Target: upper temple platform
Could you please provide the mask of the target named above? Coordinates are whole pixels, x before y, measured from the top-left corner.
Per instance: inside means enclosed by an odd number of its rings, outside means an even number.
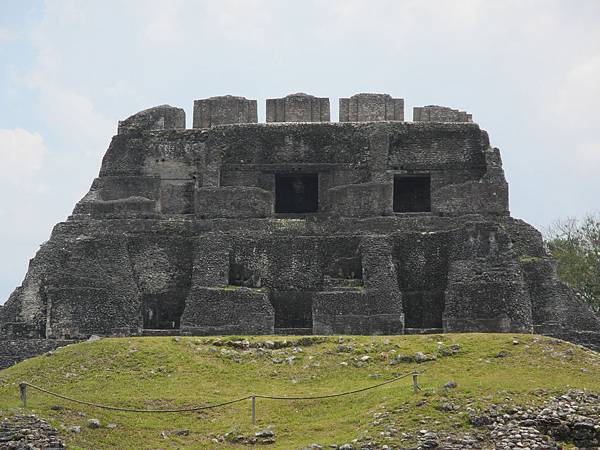
[[[233,218],[237,219],[278,217],[294,214],[347,217],[386,216],[409,213],[455,215],[466,214],[508,214],[508,189],[502,169],[499,151],[491,147],[487,133],[473,123],[462,123],[381,121],[376,122],[240,124],[233,126],[219,126],[206,129],[132,129],[114,137],[104,158],[100,173],[87,196],[75,208],[74,214],[96,217],[159,217],[163,215],[193,215],[198,219]]]
[[[330,215],[346,217],[388,216],[400,213],[455,214],[508,214],[508,192],[498,150],[490,147],[487,133],[474,124],[470,114],[450,108],[430,105],[413,109],[415,122],[404,122],[404,100],[385,94],[361,94],[339,99],[339,123],[330,123],[329,99],[299,93],[266,101],[266,124],[258,124],[257,101],[229,95],[194,101],[193,128],[187,131],[184,109],[164,105],[142,111],[122,121],[104,159],[99,178],[93,183],[91,191],[76,207],[74,214],[101,217],[161,216],[165,214],[194,215],[198,219],[233,218],[264,218],[298,214],[317,216]]]
[[[225,95],[194,101],[192,128],[203,129],[221,125],[258,123],[257,101],[237,96]],[[394,98],[387,94],[360,93],[348,98],[339,98],[339,122],[404,121],[404,99]],[[328,98],[320,98],[302,93],[295,93],[285,97],[266,100],[266,123],[286,122],[330,122],[330,104]],[[123,134],[138,129],[185,129],[185,113],[183,109],[162,105],[139,112],[119,123],[118,133]],[[441,106],[430,105],[422,107],[415,107],[413,113],[413,122],[472,122],[472,116],[464,112]]]

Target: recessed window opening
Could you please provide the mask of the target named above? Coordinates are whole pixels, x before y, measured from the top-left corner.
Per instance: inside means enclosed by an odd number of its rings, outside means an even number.
[[[318,174],[276,174],[275,179],[275,213],[309,213],[318,211]]]
[[[236,262],[231,261],[229,267],[229,272],[228,283],[229,285],[249,287],[252,288],[261,288],[261,279],[259,275],[242,264],[234,263]]]
[[[396,175],[394,178],[394,191],[393,208],[395,212],[431,212],[430,175]]]

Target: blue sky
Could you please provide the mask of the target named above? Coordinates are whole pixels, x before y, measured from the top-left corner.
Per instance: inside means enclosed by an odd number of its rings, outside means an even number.
[[[435,1],[407,0],[330,0],[314,1],[258,0],[142,0],[60,0],[50,1],[0,0],[0,190],[5,194],[0,205],[0,304],[22,281],[29,260],[48,237],[54,224],[65,219],[92,183],[118,120],[151,106],[165,103],[185,108],[190,124],[193,99],[230,94],[259,99],[259,118],[264,118],[264,99],[300,91],[331,98],[333,120],[337,119],[337,99],[361,92],[381,92],[406,99],[406,118],[411,119],[413,105],[440,104],[470,111],[477,122],[490,133],[492,145],[500,147],[509,184],[512,215],[544,229],[555,220],[600,210],[600,26],[600,1],[471,0]]]

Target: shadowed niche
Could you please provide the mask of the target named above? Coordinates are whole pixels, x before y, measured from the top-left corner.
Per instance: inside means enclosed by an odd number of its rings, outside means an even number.
[[[179,329],[181,316],[185,307],[185,301],[183,296],[178,296],[170,293],[160,294],[144,295],[143,300],[143,324],[145,329]]]
[[[271,293],[270,301],[275,311],[275,332],[279,334],[279,330],[293,330],[293,333],[300,334],[308,334],[312,333],[312,292],[292,291],[277,291]]]
[[[394,191],[393,208],[394,212],[431,212],[430,179],[430,175],[396,175],[394,178]]]
[[[305,213],[316,212],[318,209],[318,174],[278,174],[276,177],[276,192],[275,213]]]

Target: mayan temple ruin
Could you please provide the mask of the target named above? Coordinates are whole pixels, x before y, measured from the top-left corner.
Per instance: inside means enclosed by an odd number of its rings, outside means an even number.
[[[405,120],[404,100],[381,94],[361,94],[339,99],[339,122],[330,122],[330,99],[301,94],[266,100],[266,123],[258,123],[257,101],[235,96],[215,97],[194,101],[192,129],[186,129],[184,109],[164,105],[142,111],[120,122],[90,189],[65,222],[59,223],[31,261],[25,279],[0,309],[0,367],[90,335],[347,334],[399,334],[479,331],[546,334],[600,349],[600,318],[556,277],[554,263],[544,246],[541,234],[528,224],[510,216],[507,186],[498,149],[491,146],[488,136],[466,112],[438,106],[414,107],[412,122]]]

